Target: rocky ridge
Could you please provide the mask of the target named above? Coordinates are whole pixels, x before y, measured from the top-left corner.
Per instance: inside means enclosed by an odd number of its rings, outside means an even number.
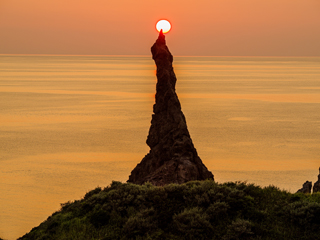
[[[302,193],[309,193],[310,195],[312,188],[312,182],[306,181],[303,185],[303,187],[297,191],[297,193],[301,192]],[[318,181],[314,183],[313,189],[313,193],[320,192],[320,167],[319,170]]]
[[[313,187],[313,193],[318,192],[320,192],[320,167],[319,170],[318,181],[316,182],[315,183]]]
[[[128,181],[137,184],[142,184],[146,182],[161,186],[171,183],[184,183],[193,180],[197,180],[214,179],[213,175],[202,162],[192,142],[187,126],[185,116],[181,110],[181,106],[175,90],[176,81],[177,81],[172,65],[173,57],[166,45],[165,37],[161,30],[157,40],[151,48],[152,55],[157,67],[157,80],[155,101],[149,134],[146,143],[150,147],[150,151],[132,171]]]
[[[303,187],[296,192],[298,193],[311,193],[312,186],[312,182],[308,181],[306,181],[303,185]]]

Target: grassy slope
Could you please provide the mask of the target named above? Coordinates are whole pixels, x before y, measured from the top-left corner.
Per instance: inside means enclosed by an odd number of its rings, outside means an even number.
[[[300,239],[320,239],[320,194],[307,195],[301,194],[292,194],[272,186],[264,188],[244,183],[232,183],[218,184],[212,181],[195,181],[180,185],[172,184],[162,187],[156,187],[150,184],[146,184],[142,186],[126,183],[114,182],[108,187],[104,189],[97,188],[87,193],[83,199],[75,202],[62,204],[61,210],[55,213],[44,222],[20,239],[86,239],[183,239]]]

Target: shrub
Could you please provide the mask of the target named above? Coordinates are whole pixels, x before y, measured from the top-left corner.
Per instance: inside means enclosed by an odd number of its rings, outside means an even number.
[[[173,220],[174,227],[175,227],[178,234],[180,236],[184,239],[210,239],[210,235],[212,235],[212,227],[209,221],[208,222],[208,218],[207,214],[203,213],[200,208],[195,207],[197,208],[187,209],[182,212],[182,213],[174,215]]]
[[[125,224],[123,229],[125,236],[126,239],[136,239],[139,237],[149,237],[154,235],[155,232],[158,237],[159,237],[161,231],[158,227],[157,221],[154,217],[155,212],[153,208],[150,208],[138,213],[134,216],[130,217]]]
[[[101,190],[101,189],[102,188],[99,187],[95,188],[96,189],[90,191],[85,194],[84,199],[87,199],[94,195],[99,193]]]
[[[97,188],[87,193],[82,200],[61,204],[61,210],[56,212],[44,222],[20,239],[42,240],[47,239],[100,239],[104,240],[129,239],[209,239],[214,240],[229,239],[255,239],[268,240],[272,239],[295,240],[304,240],[319,239],[320,233],[320,193],[311,195],[297,194],[291,194],[272,186],[264,188],[241,182],[219,184],[209,181],[194,181],[179,185],[172,184],[161,187],[154,186],[149,183],[142,186],[128,183],[112,182],[112,184],[104,189]]]
[[[89,222],[95,226],[97,228],[104,226],[108,224],[110,219],[110,212],[106,211],[104,211],[101,207],[100,209],[100,204],[99,207],[96,207],[93,212],[89,215]]]
[[[252,225],[250,221],[242,219],[236,219],[236,220],[232,222],[232,224],[228,226],[228,231],[226,235],[225,235],[223,239],[226,240],[240,240],[250,239],[253,234],[253,233],[251,230]]]
[[[226,202],[222,202],[218,201],[210,205],[207,210],[206,213],[208,216],[211,222],[216,223],[225,219],[228,217],[228,211],[230,207],[229,206]]]

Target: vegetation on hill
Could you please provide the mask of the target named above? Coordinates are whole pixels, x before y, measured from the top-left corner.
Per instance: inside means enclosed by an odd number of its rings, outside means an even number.
[[[143,186],[127,183],[114,182],[106,189],[97,188],[87,193],[82,200],[61,204],[61,210],[55,213],[44,222],[19,239],[42,239],[75,239],[79,240],[102,239],[154,239],[213,239],[226,240],[249,239],[272,239],[309,240],[320,239],[320,194],[292,194],[272,186],[263,188],[250,184],[238,182],[219,184],[209,180],[205,181],[194,181],[179,185],[171,184],[160,188],[147,183]]]

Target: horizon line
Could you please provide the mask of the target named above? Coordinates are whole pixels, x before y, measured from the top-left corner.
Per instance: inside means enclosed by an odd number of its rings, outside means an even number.
[[[105,54],[68,54],[40,53],[0,53],[0,56],[8,55],[25,56],[76,56],[93,56],[120,57],[149,57],[152,55],[128,54],[109,54],[111,55]],[[270,55],[176,55],[173,57],[259,57],[284,57],[282,58],[291,57],[295,58],[298,57],[305,57],[316,58],[320,57],[320,55]]]

